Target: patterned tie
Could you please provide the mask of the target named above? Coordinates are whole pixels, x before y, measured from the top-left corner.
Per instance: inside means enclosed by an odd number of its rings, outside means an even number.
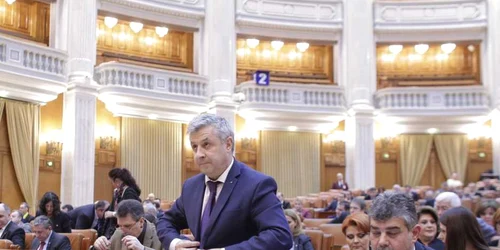
[[[37,249],[39,250],[43,250],[45,245],[45,243],[43,240],[40,244],[39,248]]]
[[[216,201],[217,185],[222,182],[218,182],[208,181],[207,184],[208,187],[210,192],[209,198],[206,205],[202,216],[201,223],[201,235],[200,239],[202,239],[207,228],[210,220],[210,217],[211,213]],[[200,248],[202,249],[204,248],[204,244],[203,240],[201,240],[201,244]]]

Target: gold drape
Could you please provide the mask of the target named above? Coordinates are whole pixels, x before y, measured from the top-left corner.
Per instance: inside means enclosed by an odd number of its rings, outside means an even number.
[[[137,181],[142,191],[141,197],[145,198],[149,193],[153,193],[163,200],[172,200],[178,198],[181,192],[182,158],[182,124],[169,122],[150,120],[123,117],[122,122],[121,151],[121,166],[129,169]]]
[[[435,135],[435,139],[436,149],[442,168],[448,179],[451,175],[451,174],[455,172],[459,175],[460,181],[464,182],[465,178],[468,160],[468,140],[467,135],[459,134],[444,134],[442,135]]]
[[[415,186],[419,184],[428,162],[432,145],[432,135],[400,135],[400,163],[402,175],[402,185],[408,185]]]
[[[40,154],[39,149],[40,105],[7,100],[5,104],[6,112],[7,125],[13,163],[18,182],[25,199],[31,207],[35,207],[37,203],[38,175],[39,171],[39,158]]]
[[[283,192],[286,197],[291,197],[315,193],[320,191],[320,135],[316,133],[283,132],[273,131],[263,131],[261,135],[261,169],[264,173],[273,177],[277,182],[279,191]]]
[[[3,110],[5,105],[5,101],[0,99],[0,122],[3,114]]]

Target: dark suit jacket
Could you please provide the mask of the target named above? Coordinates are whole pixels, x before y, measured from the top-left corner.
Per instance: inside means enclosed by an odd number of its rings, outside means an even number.
[[[337,206],[338,201],[337,200],[333,200],[324,210],[325,211],[335,211]]]
[[[349,214],[348,212],[343,212],[338,216],[334,217],[329,223],[332,224],[342,224],[345,219]]]
[[[85,205],[75,208],[75,209],[68,213],[71,219],[71,228],[74,229],[91,229],[92,225],[94,221],[95,211],[95,205],[93,204],[88,204],[90,205]]]
[[[294,250],[314,250],[310,237],[304,234],[301,234],[296,237],[294,237]]]
[[[339,186],[338,181],[337,181],[335,182],[334,182],[331,189],[336,189],[349,190],[348,184],[344,181],[343,182],[343,186]]]
[[[50,218],[50,219],[52,223],[52,230],[58,233],[71,233],[71,219],[67,213],[61,211],[54,215]],[[44,214],[41,214],[39,210],[36,215],[38,216]]]
[[[25,223],[29,223],[36,218],[30,214],[28,214],[28,215],[25,219],[23,214],[22,222]]]
[[[434,250],[434,249],[424,246],[424,245],[417,241],[416,243],[415,241],[415,250]]]
[[[200,234],[200,219],[203,199],[205,191],[205,175],[199,174],[187,180],[183,185],[181,195],[175,202],[172,208],[160,218],[157,225],[159,238],[164,248],[168,249],[172,240],[176,238],[181,238],[178,231],[189,228],[197,241],[202,241],[205,249],[216,248],[223,248],[227,250],[242,249],[288,249],[292,247],[293,240],[280,203],[276,196],[277,185],[274,179],[252,169],[240,162],[235,160],[216,202],[205,234],[202,240]]]
[[[49,239],[47,247],[47,250],[71,250],[71,245],[69,240],[66,236],[58,234],[52,230],[52,234]],[[31,249],[34,250],[38,249],[39,245],[40,245],[40,241],[35,237],[32,243]]]
[[[6,239],[12,241],[13,244],[21,246],[20,247],[20,249],[24,249],[25,243],[25,232],[23,228],[21,228],[15,224],[11,221],[7,226],[0,237],[0,239]]]
[[[282,206],[283,209],[291,209],[292,208],[290,202],[287,201],[283,201]]]

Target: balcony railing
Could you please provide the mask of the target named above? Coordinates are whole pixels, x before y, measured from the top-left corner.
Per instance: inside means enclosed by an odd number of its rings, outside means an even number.
[[[3,36],[0,36],[0,62],[6,65],[17,69],[26,70],[39,77],[66,82],[66,67],[67,55],[65,52],[34,43],[11,38]]]
[[[133,88],[137,89],[148,90],[176,95],[204,98],[207,97],[207,86],[208,82],[207,78],[199,75],[176,72],[143,67],[128,64],[113,62],[100,64],[95,70],[95,79],[101,86],[119,86],[127,88]]]
[[[258,86],[252,80],[241,84],[236,87],[236,91],[245,94],[245,101],[242,103],[249,104],[253,103],[258,104],[268,104],[315,107],[320,107],[343,108],[345,105],[344,92],[343,88],[336,86],[330,86],[306,84],[282,83],[273,82],[270,86]]]
[[[483,86],[468,86],[464,87],[411,87],[387,88],[377,91],[375,98],[377,107],[383,110],[391,110],[395,111],[400,110],[443,110],[441,111],[461,109],[459,110],[466,110],[488,109],[490,104],[488,92]]]

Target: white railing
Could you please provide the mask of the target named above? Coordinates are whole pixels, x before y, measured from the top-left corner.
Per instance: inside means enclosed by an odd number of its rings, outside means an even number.
[[[444,28],[460,28],[481,27],[485,28],[487,24],[487,0],[441,0],[423,1],[419,0],[399,1],[376,0],[374,4],[374,22],[376,30],[407,29],[413,30],[417,28],[419,29]]]
[[[7,70],[10,69],[18,74],[17,70],[28,70],[34,77],[45,78],[62,82],[66,82],[66,71],[67,55],[65,52],[34,43],[0,35],[0,63],[10,67],[3,68]]]
[[[311,84],[281,83],[275,82],[271,82],[269,86],[258,86],[252,81],[248,81],[236,86],[236,92],[244,93],[245,97],[244,103],[258,103],[267,104],[290,105],[325,107],[341,108],[345,107],[344,90],[338,86],[334,86]]]
[[[390,109],[394,110],[401,109],[455,109],[467,109],[488,108],[490,103],[489,100],[489,95],[486,89],[482,86],[464,86],[462,87],[410,87],[388,88],[377,91],[375,95],[375,100],[378,108],[383,109]]]
[[[208,81],[206,77],[193,74],[170,71],[150,68],[115,62],[109,62],[100,64],[95,70],[95,79],[97,83],[103,86],[119,86],[123,87],[156,91],[170,94],[197,97],[207,97],[207,87]]]

